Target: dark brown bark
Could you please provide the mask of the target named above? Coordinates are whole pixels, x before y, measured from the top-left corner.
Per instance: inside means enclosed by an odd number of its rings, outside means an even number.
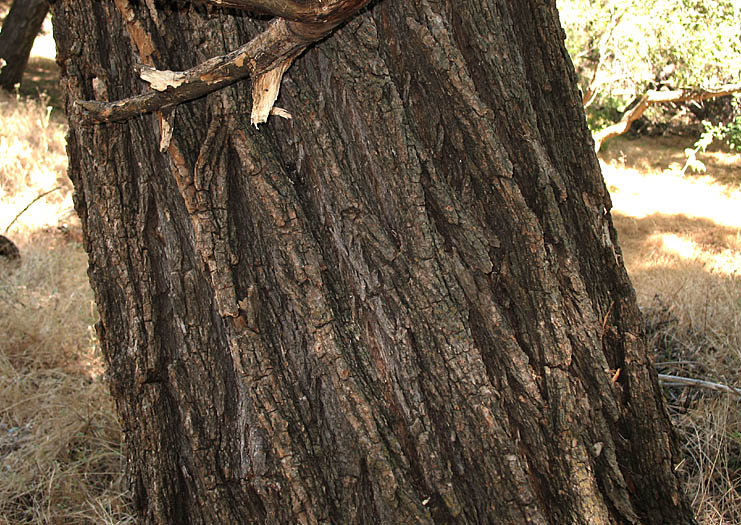
[[[4,21],[0,35],[0,59],[5,60],[5,65],[0,70],[0,87],[7,90],[13,90],[15,85],[20,83],[35,39],[41,29],[45,18],[49,10],[48,0],[14,0]]]
[[[0,262],[11,261],[15,261],[20,259],[20,253],[17,247],[11,240],[4,236],[0,234]]]
[[[354,12],[359,4],[365,5],[368,1],[350,0],[222,0],[203,0],[211,4],[222,7],[230,7],[278,17],[288,20],[316,26],[323,32],[328,27],[335,27],[346,20],[349,12]]]
[[[70,168],[90,259],[90,275],[101,315],[99,333],[125,435],[136,507],[147,523],[693,523],[674,469],[678,454],[652,363],[642,339],[641,320],[612,227],[609,201],[589,135],[553,1],[416,0],[412,2],[380,1],[297,59],[284,80],[280,102],[294,120],[271,120],[258,131],[249,126],[250,85],[240,83],[176,108],[167,152],[159,153],[159,115],[144,115],[122,123],[84,126],[72,121],[69,139]],[[183,70],[239,47],[265,27],[233,12],[184,5],[166,9],[153,2],[58,0],[54,20],[68,100],[120,100],[146,88],[132,71],[139,60],[159,69]]]

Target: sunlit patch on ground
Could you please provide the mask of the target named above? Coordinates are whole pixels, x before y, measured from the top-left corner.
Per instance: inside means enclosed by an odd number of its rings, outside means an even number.
[[[602,160],[603,174],[613,202],[613,215],[627,267],[641,300],[648,303],[657,295],[672,303],[678,314],[686,320],[707,317],[708,311],[720,308],[725,311],[724,319],[716,319],[731,329],[730,337],[736,341],[741,340],[741,155],[717,152],[707,156],[708,173],[700,175],[683,172],[677,162],[668,157],[667,152],[681,159],[681,143],[670,149],[665,139],[656,140],[645,138],[638,141],[622,140],[611,147],[612,153]],[[652,167],[652,161],[658,156],[657,149],[669,162],[663,169]],[[715,173],[720,173],[723,182],[718,181]]]
[[[706,270],[731,275],[735,275],[741,267],[741,250],[737,249],[723,249],[719,250],[712,246],[707,248],[684,236],[672,233],[653,234],[646,242],[655,245],[661,250],[672,256],[676,256],[686,262],[698,262],[703,264]]]
[[[61,219],[72,217],[71,185],[66,176],[67,161],[65,147],[66,125],[61,117],[53,117],[44,97],[33,99],[25,99],[0,91],[0,112],[3,116],[0,134],[0,200],[3,204],[0,208],[0,234],[10,226],[9,236],[23,236],[48,226],[56,226]],[[51,192],[37,200],[45,192]]]
[[[603,163],[603,174],[612,198],[614,210],[629,216],[640,218],[654,214],[673,215],[681,215],[692,218],[703,218],[708,219],[719,225],[741,228],[741,188],[738,182],[735,186],[720,183],[711,175],[696,176],[682,173],[681,167],[675,167],[661,171],[649,171],[612,165]],[[741,155],[737,155],[737,161],[741,166]],[[738,180],[741,184],[741,173]]]
[[[629,270],[633,273],[656,265],[701,264],[707,271],[734,277],[741,272],[741,155],[717,151],[703,155],[710,170],[705,174],[698,175],[682,169],[681,144],[675,143],[668,156],[666,139],[657,140],[645,138],[638,141],[621,141],[612,146],[612,153],[601,162],[604,178],[611,195],[614,215]],[[654,159],[661,155],[668,164],[662,169],[653,166]],[[656,149],[661,149],[661,153],[654,155]]]
[[[716,150],[701,157],[708,171],[699,175],[683,171],[684,150],[693,139],[642,138],[638,140],[617,139],[601,154],[603,173],[614,204],[612,213],[625,263],[646,318],[648,341],[660,373],[705,380],[741,388],[741,155]],[[683,474],[699,523],[706,525],[722,525],[741,522],[741,411],[738,398],[683,388],[665,390],[672,419],[681,434],[684,459],[678,470]]]

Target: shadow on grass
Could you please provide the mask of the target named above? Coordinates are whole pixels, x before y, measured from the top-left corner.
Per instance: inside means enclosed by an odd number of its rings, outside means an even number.
[[[64,94],[61,88],[60,81],[60,71],[59,67],[53,59],[34,56],[30,58],[22,79],[19,91],[20,95],[26,97],[37,97],[44,94],[49,97],[46,104],[52,107],[55,111],[58,110],[60,114],[64,114]]]
[[[685,149],[692,149],[699,136],[686,135],[684,136],[649,137],[617,137],[611,140],[608,148],[600,152],[599,157],[606,162],[623,164],[625,168],[648,172],[660,172],[666,170],[681,170],[685,165],[687,158]],[[688,169],[684,172],[687,177],[711,176],[718,183],[730,186],[741,185],[741,154],[729,150],[725,144],[716,140],[705,153],[698,153],[698,159],[702,161],[707,168],[707,172],[694,172]]]
[[[618,232],[618,240],[625,253],[626,263],[635,270],[638,269],[635,265],[647,259],[651,253],[656,256],[658,250],[670,251],[669,255],[686,260],[706,258],[727,251],[736,251],[739,258],[741,258],[741,233],[739,228],[721,225],[708,218],[694,217],[656,213],[639,218],[623,214],[613,210],[611,214]],[[662,241],[663,235],[676,235],[687,239],[687,251],[694,247],[694,252],[684,253],[680,246],[666,247]],[[740,275],[741,268],[737,268]]]
[[[741,385],[741,356],[738,346],[741,341],[741,237],[739,228],[720,226],[707,219],[657,214],[642,218],[630,217],[613,212],[613,217],[626,265],[648,323],[647,335],[658,362],[670,362],[678,371],[696,377],[698,373],[705,379],[730,383],[735,386]],[[669,374],[673,370],[662,370]]]

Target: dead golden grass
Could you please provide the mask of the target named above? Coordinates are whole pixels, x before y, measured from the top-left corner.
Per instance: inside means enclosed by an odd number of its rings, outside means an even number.
[[[25,235],[58,221],[61,209],[72,211],[71,184],[66,176],[65,125],[61,119],[52,115],[52,108],[45,103],[45,98],[27,99],[0,91],[0,114],[2,118],[2,129],[0,136],[0,201],[3,205],[0,209],[0,234],[8,227],[19,212],[42,192],[61,188],[33,205],[33,213],[24,213],[10,231]]]
[[[96,317],[92,295],[86,275],[86,255],[75,239],[75,220],[71,203],[71,186],[66,178],[65,123],[51,115],[44,98],[26,99],[0,93],[0,234],[10,225],[7,235],[21,248],[20,266],[0,261],[0,447],[0,524],[23,523],[54,524],[133,523],[123,473],[120,429],[101,374],[101,363],[93,327]],[[39,195],[53,189],[51,193],[35,202]],[[63,232],[57,229],[62,223],[68,226]],[[30,202],[31,206],[18,216]]]
[[[676,139],[615,140],[602,156],[605,179],[613,199],[613,215],[625,261],[647,321],[647,333],[660,373],[710,381],[741,388],[741,155],[715,151],[701,156],[709,171],[703,174],[682,173],[684,150],[692,140]],[[729,525],[741,522],[741,399],[730,395],[699,391],[685,387],[665,388],[671,416],[680,435],[684,456],[681,468],[699,522],[706,525]]]
[[[119,523],[130,521],[120,448],[121,433],[103,380],[94,332],[95,309],[85,273],[86,257],[80,246],[56,234],[41,231],[19,242],[22,255],[20,267],[0,267],[0,334],[0,424],[0,458],[3,470],[0,480],[0,515],[9,523]]]

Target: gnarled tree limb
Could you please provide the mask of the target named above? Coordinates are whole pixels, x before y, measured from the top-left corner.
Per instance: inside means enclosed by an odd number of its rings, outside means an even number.
[[[324,37],[339,25],[353,16],[371,0],[344,0],[303,2],[292,0],[205,0],[213,4],[259,11],[274,15],[286,15],[271,22],[265,30],[246,44],[226,55],[214,57],[184,72],[163,71],[142,67],[140,71],[141,78],[150,83],[151,91],[112,103],[92,100],[75,102],[76,118],[83,123],[107,122],[125,120],[137,115],[172,107],[184,102],[198,98],[245,78],[257,78],[278,68],[284,71],[289,63],[311,44]],[[256,90],[253,97],[260,96]]]
[[[675,102],[699,101],[735,93],[741,92],[741,84],[728,84],[715,89],[692,88],[664,91],[651,90],[641,97],[639,101],[635,106],[625,113],[620,121],[594,134],[595,148],[598,153],[604,141],[624,133],[629,129],[631,124],[640,117],[651,104]]]

